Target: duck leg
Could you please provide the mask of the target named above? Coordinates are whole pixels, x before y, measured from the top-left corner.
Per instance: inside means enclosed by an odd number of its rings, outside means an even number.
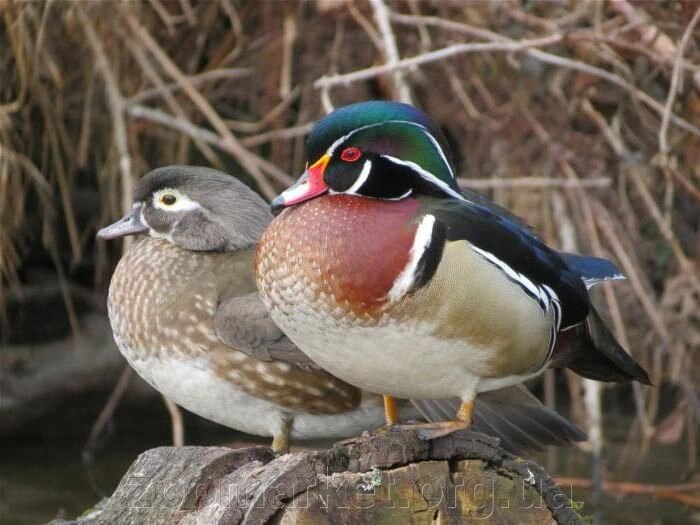
[[[474,400],[470,399],[461,403],[454,420],[450,421],[443,421],[424,423],[409,425],[399,425],[394,427],[397,431],[404,430],[412,430],[416,431],[419,438],[423,440],[430,440],[445,436],[457,431],[466,429],[471,426],[474,407]]]
[[[282,425],[278,432],[273,436],[271,447],[275,455],[283,455],[289,452],[289,448],[290,444],[289,440],[290,428],[290,422],[285,420]]]
[[[390,427],[399,424],[399,413],[395,398],[391,396],[384,395],[383,398],[385,414],[386,425]]]

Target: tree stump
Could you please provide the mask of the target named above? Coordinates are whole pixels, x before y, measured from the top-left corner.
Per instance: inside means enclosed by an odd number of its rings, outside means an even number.
[[[263,447],[236,449],[221,447],[162,447],[146,451],[133,463],[112,496],[74,522],[56,521],[52,523],[99,524],[141,523],[214,524],[353,524],[376,523],[455,524],[472,522],[482,524],[573,524],[582,522],[569,498],[536,463],[514,457],[498,447],[498,440],[475,432],[465,431],[431,441],[421,441],[411,430],[362,436],[336,445],[328,450],[299,452],[275,457],[270,449]]]

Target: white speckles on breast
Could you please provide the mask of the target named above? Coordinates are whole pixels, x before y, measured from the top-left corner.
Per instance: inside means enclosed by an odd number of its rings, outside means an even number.
[[[219,423],[255,434],[271,436],[281,432],[287,422],[291,422],[292,437],[343,437],[382,425],[382,408],[376,402],[359,404],[359,391],[321,371],[310,372],[283,362],[264,362],[226,345],[217,337],[214,327],[214,316],[222,289],[247,294],[256,290],[252,272],[252,254],[186,252],[161,239],[143,238],[136,242],[121,260],[113,275],[108,302],[109,315],[117,345],[132,367],[150,384],[171,400],[189,410]]]
[[[214,337],[213,318],[218,296],[217,279],[212,268],[218,254],[194,253],[189,252],[187,257],[182,257],[184,251],[163,240],[144,238],[136,242],[121,259],[112,278],[108,301],[109,314],[115,336],[123,353],[139,358],[158,357],[163,351],[173,356],[177,355],[196,356],[211,338],[202,336]],[[193,279],[197,282],[199,300],[193,301],[189,297]]]

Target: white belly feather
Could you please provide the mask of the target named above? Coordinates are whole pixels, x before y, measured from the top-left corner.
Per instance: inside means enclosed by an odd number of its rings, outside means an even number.
[[[373,392],[402,398],[425,399],[440,399],[458,396],[467,399],[472,398],[475,392],[495,389],[518,383],[536,374],[520,375],[491,379],[485,377],[491,355],[488,350],[469,346],[467,342],[457,341],[448,342],[436,340],[426,325],[423,330],[407,333],[406,327],[399,327],[392,325],[343,327],[337,326],[331,321],[306,323],[303,316],[292,321],[284,315],[273,313],[273,317],[293,341],[313,360],[336,376],[363,389]]]
[[[348,437],[383,425],[383,408],[376,398],[366,398],[356,410],[336,415],[314,415],[283,408],[271,402],[249,395],[212,372],[204,360],[184,360],[161,358],[131,359],[126,359],[142,378],[166,397],[189,411],[228,427],[256,435],[273,437],[282,431],[286,421],[291,422],[291,438],[296,439],[335,438]],[[130,352],[123,352],[127,357]]]

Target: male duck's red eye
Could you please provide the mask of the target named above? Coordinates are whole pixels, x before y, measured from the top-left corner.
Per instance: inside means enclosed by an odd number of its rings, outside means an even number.
[[[342,151],[341,156],[341,160],[348,162],[355,162],[360,158],[361,154],[360,150],[356,147],[348,147]]]

